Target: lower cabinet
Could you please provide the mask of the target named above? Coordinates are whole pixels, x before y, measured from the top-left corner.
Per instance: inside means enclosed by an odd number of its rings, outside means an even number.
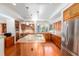
[[[5,48],[8,48],[14,45],[14,37],[12,36],[8,37],[5,38],[5,42],[4,45],[5,43]]]
[[[59,48],[61,48],[61,37],[54,35],[52,35],[52,39],[51,37],[53,43]]]
[[[45,38],[46,42],[51,42],[55,44],[58,48],[61,48],[61,37],[50,33],[43,33],[43,34]]]
[[[19,56],[43,56],[43,48],[40,44],[36,43],[20,43],[22,44],[18,43],[17,42],[17,47],[16,45],[17,49],[16,54]]]

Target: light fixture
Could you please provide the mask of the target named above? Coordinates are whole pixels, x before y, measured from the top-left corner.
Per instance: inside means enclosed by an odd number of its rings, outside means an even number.
[[[29,22],[26,22],[26,25],[29,25]]]
[[[16,6],[16,3],[12,3],[12,5]]]
[[[37,14],[33,14],[32,19],[33,21],[37,21],[38,17],[37,19]]]
[[[39,12],[38,10],[36,13],[32,14],[32,19],[33,21],[37,21],[38,20]]]

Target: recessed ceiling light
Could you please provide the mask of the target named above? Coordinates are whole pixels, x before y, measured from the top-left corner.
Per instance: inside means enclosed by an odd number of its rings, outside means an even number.
[[[29,25],[28,21],[27,23],[26,21],[26,25]]]

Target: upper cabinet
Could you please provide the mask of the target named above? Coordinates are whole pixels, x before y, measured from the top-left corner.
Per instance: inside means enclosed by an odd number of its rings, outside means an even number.
[[[15,21],[15,27],[16,31],[19,31],[19,21]]]
[[[26,22],[21,22],[21,29],[22,33],[34,33],[35,31],[35,26],[33,21],[24,21]]]
[[[61,21],[57,21],[59,22],[54,23],[54,29],[57,31],[61,31]]]
[[[70,18],[70,10],[65,10],[67,11],[64,11],[63,17],[64,15],[64,20],[66,20]]]
[[[79,3],[76,3],[74,4],[64,11],[63,15],[64,17],[64,21],[69,20],[71,19],[79,16]]]
[[[6,23],[0,23],[0,35],[2,33],[6,33],[7,32]]]

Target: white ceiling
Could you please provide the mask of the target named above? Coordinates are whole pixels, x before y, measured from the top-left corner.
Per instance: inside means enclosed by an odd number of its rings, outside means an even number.
[[[68,5],[70,4],[68,3],[18,3],[15,5],[10,4],[12,3],[5,3],[7,4],[3,3],[5,4],[0,4],[0,13],[1,13],[5,14],[14,18],[21,18],[27,21],[29,20],[30,21],[33,15],[38,12],[38,19],[40,20],[47,21],[51,20],[52,21],[57,18],[61,16],[61,12],[63,12],[61,10]]]

